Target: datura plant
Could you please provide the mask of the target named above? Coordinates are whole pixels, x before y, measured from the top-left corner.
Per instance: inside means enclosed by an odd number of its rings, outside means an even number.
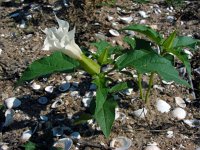
[[[173,32],[169,37],[164,39],[159,33],[148,27],[141,25],[132,25],[125,28],[122,30],[132,30],[143,34],[150,40],[146,40],[135,37],[125,37],[124,40],[131,46],[128,50],[118,46],[113,46],[105,41],[101,41],[93,44],[97,49],[95,54],[91,53],[91,58],[87,57],[81,49],[75,42],[75,28],[69,32],[69,24],[67,21],[61,20],[56,17],[59,27],[47,28],[43,31],[46,35],[46,38],[44,42],[43,50],[52,51],[51,55],[35,61],[24,71],[21,77],[16,84],[17,86],[22,84],[26,81],[30,81],[39,77],[49,75],[53,73],[63,72],[72,73],[78,69],[84,69],[92,78],[92,82],[97,85],[96,96],[91,102],[90,107],[90,113],[82,114],[79,119],[74,122],[74,124],[85,123],[90,119],[95,119],[106,137],[108,137],[111,131],[112,126],[115,119],[115,109],[117,106],[117,102],[114,97],[119,92],[123,91],[128,88],[132,88],[132,85],[127,82],[122,82],[116,81],[110,77],[110,72],[114,71],[117,73],[123,69],[128,67],[134,68],[138,74],[138,84],[141,99],[144,99],[147,104],[150,91],[153,81],[154,74],[159,74],[163,80],[170,81],[174,81],[177,83],[185,85],[189,87],[190,85],[184,80],[180,78],[178,73],[173,65],[175,55],[180,60],[181,60],[186,67],[189,75],[191,75],[191,70],[189,61],[183,48],[187,47],[193,49],[198,42],[198,41],[189,37],[182,37],[176,36],[176,32]],[[145,98],[143,97],[142,76],[145,73],[150,74],[149,85]],[[108,65],[107,70],[102,68]]]

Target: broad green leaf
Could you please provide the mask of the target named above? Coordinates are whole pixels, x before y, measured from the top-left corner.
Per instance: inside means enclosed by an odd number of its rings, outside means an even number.
[[[122,82],[120,83],[119,83],[109,89],[110,94],[111,93],[115,93],[121,91],[122,91],[129,88],[131,86],[126,82]]]
[[[25,149],[26,150],[36,150],[36,146],[38,146],[36,144],[30,141],[28,141],[28,142],[23,145],[22,145]]]
[[[108,61],[108,50],[109,49],[105,48],[100,55],[98,59],[98,62],[102,65],[106,64]]]
[[[98,87],[96,94],[96,103],[95,114],[101,110],[103,106],[106,101],[108,95],[108,91],[107,88],[104,88]]]
[[[129,66],[129,67],[133,67],[140,73],[147,73],[154,72],[160,75],[164,80],[169,81],[174,81],[177,83],[185,85],[189,87],[189,84],[184,80],[179,77],[178,71],[174,68],[169,60],[153,52],[146,51],[140,50],[135,50],[123,55],[117,60],[116,64],[119,69],[122,69]]]
[[[93,118],[93,117],[89,114],[84,113],[80,115],[79,118],[74,121],[74,125],[81,124],[81,123],[85,123],[89,120]]]
[[[105,101],[102,106],[101,109],[99,109],[96,113],[95,111],[95,116],[94,116],[98,124],[106,137],[107,138],[109,137],[112,127],[113,123],[115,119],[115,109],[117,105],[116,101],[113,99],[109,99]]]
[[[174,32],[170,34],[168,38],[164,41],[162,45],[163,45],[166,50],[170,49],[172,47],[174,40],[176,36],[176,31],[174,31]]]
[[[173,43],[172,48],[184,47],[188,47],[189,48],[194,49],[196,44],[200,42],[199,40],[195,39],[194,39],[191,37],[184,36],[180,36],[175,38]]]
[[[61,72],[73,72],[79,65],[79,63],[75,60],[65,55],[60,52],[55,52],[49,56],[45,57],[42,58],[33,62],[23,73],[21,77],[17,82],[16,84],[17,86],[23,83],[23,82],[31,80],[36,78],[54,73]]]
[[[133,49],[134,51],[136,44],[136,43],[135,39],[127,36],[126,37],[125,36],[123,40],[130,45],[131,49]]]
[[[134,24],[136,25],[131,25],[124,28],[121,30],[130,30],[135,31],[141,33],[145,35],[150,39],[159,45],[162,39],[161,35],[157,32],[149,27],[148,27],[144,25]]]
[[[148,41],[144,39],[136,38],[135,36],[136,47],[135,48],[136,50],[140,49],[144,49],[149,51],[153,51],[152,47],[151,46],[151,42]]]
[[[97,48],[97,53],[96,51],[97,55],[100,55],[103,51],[105,49],[109,49],[107,48],[111,47],[110,43],[109,43],[105,41],[101,40],[102,41],[99,41],[91,44]]]

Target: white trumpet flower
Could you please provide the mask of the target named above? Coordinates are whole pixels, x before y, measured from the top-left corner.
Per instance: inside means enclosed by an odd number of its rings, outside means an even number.
[[[46,40],[45,38],[43,49],[41,50],[54,51],[60,51],[65,54],[72,58],[80,60],[82,56],[82,52],[78,45],[75,42],[75,27],[73,30],[69,31],[69,23],[66,21],[60,19],[56,17],[56,19],[59,25],[59,28],[54,27],[50,28],[44,28],[46,29],[42,31],[46,34]]]
[[[100,67],[98,63],[87,57],[83,54],[80,48],[75,42],[75,27],[73,30],[69,31],[69,23],[56,17],[56,19],[59,25],[59,28],[54,27],[50,28],[45,28],[45,30],[43,31],[46,35],[46,38],[44,42],[43,50],[52,51],[60,51],[65,54],[72,58],[73,58],[79,61],[82,68],[90,74],[92,75],[100,73]]]

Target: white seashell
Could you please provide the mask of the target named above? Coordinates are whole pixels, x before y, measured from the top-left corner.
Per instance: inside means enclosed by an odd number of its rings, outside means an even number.
[[[126,33],[131,36],[135,36],[135,32],[130,30],[125,30],[125,34]]]
[[[195,69],[194,68],[194,72],[198,73],[200,76],[200,67]]]
[[[40,118],[42,121],[47,122],[48,121],[48,117],[44,115],[41,115]]]
[[[141,17],[146,18],[148,18],[148,14],[147,16],[146,12],[142,11],[137,12],[139,13]]]
[[[172,138],[173,136],[173,131],[167,131],[167,133],[166,137],[168,138]]]
[[[131,95],[133,91],[133,89],[131,88],[127,88],[129,89],[124,90],[124,94],[129,95]]]
[[[127,17],[119,17],[120,21],[126,24],[132,23],[131,22],[133,19],[133,17],[131,16]]]
[[[116,37],[121,35],[119,33],[117,30],[111,29],[110,28],[109,33],[114,36]]]
[[[66,82],[65,82],[61,84],[58,89],[59,89],[59,91],[63,92],[67,91],[70,87],[70,83]]]
[[[94,96],[95,96],[95,92],[91,91],[85,93],[85,97],[89,97],[90,98]]]
[[[171,23],[173,23],[175,20],[174,16],[167,16],[166,20]]]
[[[144,118],[145,117],[147,113],[147,109],[145,108],[141,108],[143,109],[139,109],[133,112],[133,115],[137,116],[135,117]]]
[[[184,48],[184,52],[188,55],[188,59],[191,59],[193,55],[189,50],[185,49]]]
[[[146,24],[146,20],[142,19],[141,21],[140,19],[140,24]]]
[[[69,136],[73,139],[80,139],[81,137],[79,132],[74,132]]]
[[[42,87],[40,85],[34,82],[33,84],[32,82],[31,88],[35,90],[38,90]]]
[[[127,150],[131,147],[132,143],[132,142],[129,138],[120,136],[118,137],[113,139],[110,144],[110,147],[114,148],[114,150]]]
[[[45,91],[48,93],[53,93],[54,87],[52,86],[47,86],[46,88],[45,86]]]
[[[61,148],[64,150],[70,150],[72,146],[73,142],[70,138],[64,138],[60,139],[52,145],[54,146],[52,147]]]
[[[175,97],[175,101],[178,106],[182,108],[185,108],[186,106],[186,104],[184,100],[180,97]]]
[[[160,148],[156,145],[149,145],[143,150],[160,150]]]
[[[24,142],[28,141],[31,137],[33,133],[32,132],[31,130],[26,130],[28,131],[24,131],[21,137],[21,140]]]
[[[63,105],[64,103],[61,99],[57,99],[51,106],[51,108],[55,109],[56,108]]]
[[[86,97],[82,99],[82,101],[84,105],[84,107],[89,107],[92,100],[92,97]]]
[[[126,114],[122,113],[123,112],[116,111],[115,114],[115,120],[120,120],[121,122],[125,121],[126,117]]]
[[[70,97],[71,96],[75,98],[79,98],[80,96],[79,91],[73,91],[70,93]]]
[[[27,27],[25,20],[22,20],[20,26],[19,24],[19,28],[24,29]]]
[[[15,97],[11,97],[11,98],[6,99],[4,102],[6,106],[8,109],[15,108],[21,105],[21,101]]]
[[[115,18],[113,17],[108,15],[107,17],[108,21],[111,21]]]
[[[3,50],[0,48],[0,55],[1,55]]]
[[[168,113],[169,112],[171,107],[168,103],[163,100],[159,99],[157,99],[156,106],[157,110],[162,113],[166,113],[164,112]]]
[[[175,82],[173,81],[168,81],[162,80],[162,83],[168,85],[170,85]]]
[[[187,114],[185,110],[179,107],[175,108],[172,112],[172,116],[177,119],[179,120],[183,120],[186,116],[186,114]]]
[[[8,143],[2,143],[1,141],[0,146],[0,150],[9,150],[9,148],[8,145],[7,147]]]
[[[73,78],[72,77],[71,75],[67,75],[66,78],[67,81],[69,81]]]
[[[58,126],[59,127],[55,127],[52,129],[53,135],[54,136],[62,136],[63,134],[63,128]]]
[[[184,120],[182,121],[188,125],[188,126],[193,127],[200,127],[200,120],[194,119],[192,120]]]
[[[158,85],[154,85],[153,88],[156,89],[161,90],[159,91],[163,92],[165,88]]]
[[[5,121],[3,125],[3,127],[6,127],[13,123],[14,119],[13,121],[14,111],[13,109],[7,109],[5,113],[5,118],[6,116]]]
[[[119,23],[117,22],[112,22],[111,24],[114,29],[118,29]]]
[[[44,96],[40,97],[38,100],[38,103],[43,104],[43,105],[47,104],[48,100],[48,98],[46,97],[42,97]]]

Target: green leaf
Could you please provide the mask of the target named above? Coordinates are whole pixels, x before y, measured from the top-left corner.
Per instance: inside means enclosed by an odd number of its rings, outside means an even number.
[[[83,124],[81,123],[85,123],[89,120],[94,118],[89,114],[84,113],[80,115],[79,118],[74,121],[74,125]]]
[[[106,64],[108,61],[108,50],[109,49],[105,48],[100,55],[98,59],[98,62],[102,65]]]
[[[122,82],[117,84],[116,85],[109,89],[110,94],[111,93],[115,93],[121,91],[122,91],[129,88],[131,86],[126,82]]]
[[[155,72],[161,76],[164,80],[169,81],[174,81],[177,83],[182,84],[189,87],[189,84],[184,80],[180,78],[177,70],[172,66],[171,61],[153,52],[151,52],[143,50],[135,50],[123,55],[117,60],[116,64],[117,66],[120,70],[128,66],[133,67],[140,73],[148,73]]]
[[[135,31],[141,33],[145,35],[150,39],[159,45],[162,39],[161,35],[157,32],[149,27],[143,25],[135,24],[136,25],[131,25],[122,29],[123,30],[130,30]]]
[[[28,141],[28,142],[23,145],[22,145],[25,149],[26,150],[36,150],[36,146],[38,146],[36,144],[30,141]]]
[[[45,57],[42,58],[33,62],[23,73],[21,77],[17,82],[16,84],[17,86],[23,83],[23,82],[31,80],[36,78],[54,73],[61,72],[73,72],[79,65],[79,63],[75,60],[65,55],[60,52],[55,52],[49,56]]]
[[[132,50],[133,49],[134,51],[136,44],[136,43],[135,39],[127,36],[126,37],[125,36],[123,40],[129,44]]]
[[[97,55],[100,55],[103,51],[105,49],[109,49],[107,48],[111,47],[110,43],[109,43],[105,41],[101,40],[99,41],[91,44],[97,48],[97,53],[96,51]]]
[[[140,39],[135,37],[136,45],[135,49],[137,50],[140,49],[144,49],[149,51],[153,51],[152,47],[151,46],[151,42],[148,41],[144,39]]]
[[[172,47],[173,48],[183,47],[187,47],[193,49],[195,48],[196,44],[200,42],[199,40],[195,39],[191,38],[193,37],[182,36],[178,36],[180,37],[176,37],[174,40]]]
[[[109,137],[112,127],[113,123],[115,119],[115,109],[117,105],[116,101],[113,99],[109,99],[105,101],[102,106],[99,110],[95,112],[95,116],[94,116],[98,124],[106,137],[107,138]]]
[[[176,36],[176,31],[173,31],[175,32],[171,33],[169,37],[164,41],[162,45],[163,45],[166,50],[170,49],[172,47],[174,40]]]

